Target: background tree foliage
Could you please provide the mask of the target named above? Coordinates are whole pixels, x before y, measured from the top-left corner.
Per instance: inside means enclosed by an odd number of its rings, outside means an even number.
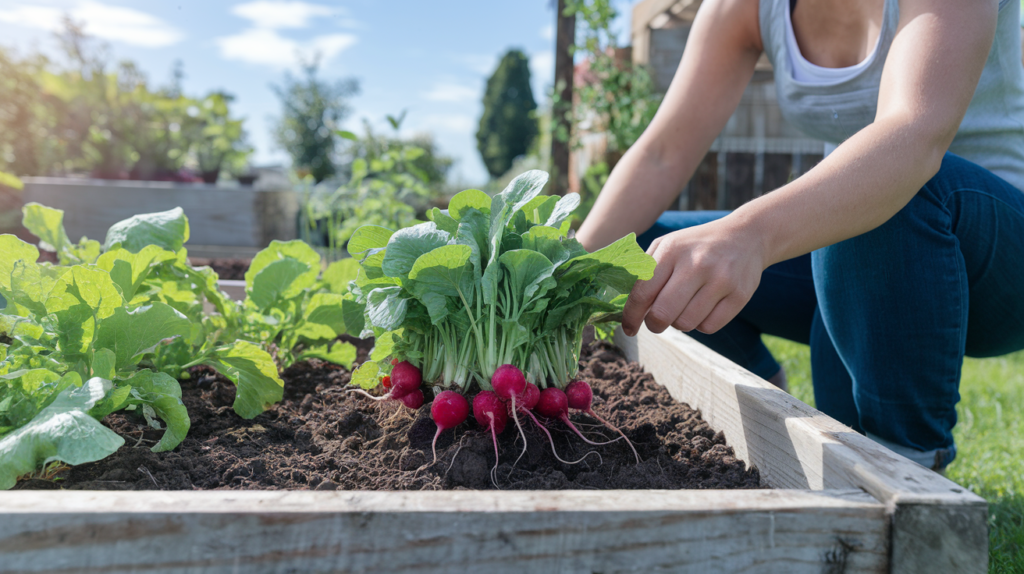
[[[661,96],[655,92],[652,78],[646,67],[635,64],[620,51],[614,26],[618,14],[609,0],[566,0],[566,11],[576,14],[577,27],[575,53],[582,52],[588,65],[581,84],[575,87],[578,100],[574,108],[574,126],[585,125],[590,132],[604,131],[608,138],[608,151],[622,153],[636,141],[653,118],[661,101]],[[568,137],[568,134],[555,134],[561,137]],[[578,134],[585,130],[574,130]]]
[[[0,169],[20,175],[62,175],[81,172],[95,177],[117,179],[190,179],[189,170],[243,167],[251,150],[245,143],[246,136],[241,120],[230,117],[230,95],[213,94],[201,99],[187,97],[180,91],[180,67],[170,85],[153,89],[133,61],[111,62],[106,46],[92,42],[77,24],[68,19],[57,36],[64,56],[58,61],[37,52],[22,56],[0,47]]]
[[[512,49],[504,55],[494,73],[488,80],[483,102],[484,108],[477,134],[477,146],[486,168],[492,177],[499,177],[510,168],[514,159],[528,152],[539,131],[534,113],[537,107],[530,84],[529,60],[520,50]]]
[[[291,156],[294,168],[302,174],[310,174],[318,183],[337,174],[338,131],[343,120],[350,114],[351,110],[347,100],[358,93],[358,82],[352,78],[331,82],[321,79],[317,76],[318,62],[304,65],[304,75],[300,79],[287,74],[283,86],[272,86],[282,105],[282,115],[274,129],[275,141]]]
[[[618,46],[615,25],[618,14],[609,0],[566,0],[565,12],[574,14],[577,26],[573,54],[582,54],[585,67],[580,76],[581,81],[574,86],[576,102],[568,112],[573,127],[572,134],[557,130],[551,136],[566,141],[571,140],[574,147],[579,147],[579,137],[587,133],[605,133],[607,145],[604,157],[593,163],[581,176],[581,205],[574,215],[574,225],[578,225],[590,211],[616,163],[628,148],[634,144],[652,120],[661,102],[661,95],[656,93],[651,75],[646,67],[633,64],[627,52]]]

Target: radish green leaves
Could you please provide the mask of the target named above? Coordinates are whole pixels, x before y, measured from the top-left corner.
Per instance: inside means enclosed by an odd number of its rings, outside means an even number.
[[[488,391],[493,371],[502,364],[521,365],[529,381],[544,386],[564,387],[576,373],[583,328],[590,322],[621,310],[626,295],[637,280],[652,278],[655,261],[638,247],[633,234],[591,254],[568,235],[568,218],[580,202],[577,193],[560,198],[539,195],[548,178],[543,171],[529,171],[514,179],[503,192],[491,198],[479,190],[466,190],[453,197],[447,210],[433,209],[426,214],[431,221],[395,232],[371,225],[357,229],[349,244],[349,252],[362,266],[350,289],[364,309],[364,333],[392,343],[394,352],[418,365],[429,384],[467,388],[474,383]]]

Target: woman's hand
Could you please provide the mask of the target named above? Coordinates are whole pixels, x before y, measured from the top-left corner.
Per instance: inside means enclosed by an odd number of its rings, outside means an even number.
[[[671,326],[686,332],[695,329],[704,333],[714,333],[733,319],[747,303],[758,286],[761,274],[767,266],[763,243],[757,233],[737,225],[731,216],[705,224],[677,231],[656,239],[648,250],[658,263],[652,279],[636,283],[624,308],[622,326],[627,335],[634,336],[643,322],[656,334]]]

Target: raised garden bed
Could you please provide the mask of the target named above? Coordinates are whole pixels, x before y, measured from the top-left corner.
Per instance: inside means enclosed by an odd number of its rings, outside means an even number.
[[[579,354],[585,326],[615,319],[635,281],[653,277],[654,261],[628,236],[590,254],[569,236],[568,218],[579,196],[539,197],[547,175],[532,170],[494,197],[469,189],[427,215],[431,221],[395,232],[375,225],[358,228],[347,246],[352,257],[324,267],[322,257],[301,241],[273,243],[254,258],[246,281],[219,279],[208,269],[190,267],[180,258],[189,228],[182,210],[136,215],[111,227],[106,243],[69,241],[58,210],[27,205],[23,225],[57,250],[58,268],[37,262],[38,248],[2,235],[4,315],[4,429],[0,487],[22,489],[0,492],[0,572],[405,572],[522,571],[595,572],[651,571],[908,572],[983,571],[987,563],[986,503],[955,484],[887,451],[676,332],[617,339],[618,352],[604,344]],[[621,428],[632,441],[585,446],[569,433],[568,406],[583,436],[614,438]],[[354,334],[377,337],[371,359],[348,371],[370,348],[350,345]],[[553,420],[551,449],[532,427],[534,414]],[[437,460],[427,458],[427,442],[442,437]],[[440,430],[435,434],[424,416],[427,407]]]
[[[299,206],[294,192],[289,189],[272,190],[249,187],[234,188],[203,184],[189,184],[166,182],[129,181],[30,177],[24,179],[25,187],[22,196],[24,203],[35,202],[65,211],[64,223],[69,237],[75,242],[84,235],[102,241],[111,225],[139,213],[167,210],[182,206],[191,219],[190,251],[194,254],[211,251],[207,246],[229,246],[237,248],[263,248],[275,239],[290,240],[297,237],[296,218]]]
[[[676,332],[656,336],[644,330],[635,338],[618,337],[617,343],[628,358],[639,361],[675,399],[690,404],[715,431],[722,431],[737,459],[758,470],[764,488],[751,490],[529,491],[319,491],[168,492],[0,491],[0,572],[148,571],[153,572],[319,572],[459,572],[482,566],[492,572],[753,571],[812,572],[984,572],[987,565],[987,504],[952,482],[882,448]]]

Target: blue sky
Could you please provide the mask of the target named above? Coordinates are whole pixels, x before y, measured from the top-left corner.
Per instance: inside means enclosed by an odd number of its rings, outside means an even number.
[[[255,164],[284,163],[287,157],[271,143],[270,125],[280,106],[269,85],[279,82],[286,71],[298,71],[298,54],[322,53],[321,76],[328,79],[354,77],[360,81],[362,93],[351,101],[355,110],[345,127],[359,131],[364,117],[383,130],[385,114],[409,110],[403,133],[432,132],[444,152],[458,159],[452,180],[475,185],[487,176],[475,148],[475,134],[485,80],[506,48],[522,48],[531,58],[535,96],[540,101],[550,85],[553,72],[553,27],[555,16],[551,0],[393,0],[299,1],[257,0],[235,1],[213,0],[0,0],[0,44],[23,51],[35,48],[55,53],[53,30],[63,12],[86,24],[86,31],[109,44],[115,59],[134,59],[154,83],[167,83],[176,59],[184,64],[186,94],[199,95],[219,88],[236,95],[235,113],[245,117],[251,143],[256,147]],[[625,39],[632,0],[615,0],[621,14],[617,25]]]

